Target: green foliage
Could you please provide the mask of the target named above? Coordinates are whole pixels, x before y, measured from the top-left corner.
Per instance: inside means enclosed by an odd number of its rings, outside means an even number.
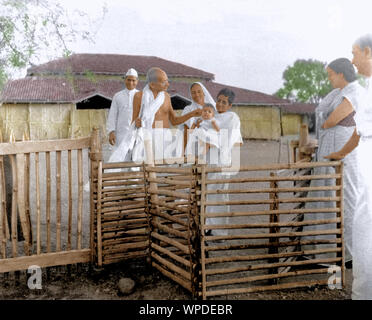
[[[102,13],[102,17],[95,21],[91,21],[89,16],[86,13],[76,10],[72,14],[65,9],[59,2],[64,2],[57,0],[0,0],[0,89],[6,80],[21,70],[33,64],[37,63],[42,59],[52,59],[58,56],[68,56],[72,54],[70,46],[74,43],[82,40],[92,42],[99,27],[98,20],[103,20],[107,11],[104,5]]]
[[[283,74],[284,86],[276,92],[276,95],[281,98],[307,103],[312,103],[317,104],[320,102],[321,98],[328,94],[332,89],[327,73],[325,69],[325,63],[315,60],[309,59],[311,60],[296,60],[293,66],[288,66]]]
[[[96,75],[90,70],[85,70],[84,75],[89,81],[93,83],[97,83],[98,80],[97,79]]]

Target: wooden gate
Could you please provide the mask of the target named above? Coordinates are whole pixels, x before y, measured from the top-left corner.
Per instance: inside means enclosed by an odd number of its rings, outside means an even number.
[[[5,143],[0,143],[0,255],[0,272],[5,272],[28,269],[29,265],[36,265],[44,267],[89,262],[91,258],[91,252],[89,244],[89,222],[84,225],[84,221],[90,220],[89,210],[84,203],[83,176],[88,179],[89,166],[83,166],[89,161],[87,152],[91,145],[91,137],[78,139],[45,141],[29,141]],[[9,160],[11,172],[6,172],[5,164]],[[7,186],[5,178],[11,176],[12,181]],[[7,198],[7,194],[11,194],[11,206]]]

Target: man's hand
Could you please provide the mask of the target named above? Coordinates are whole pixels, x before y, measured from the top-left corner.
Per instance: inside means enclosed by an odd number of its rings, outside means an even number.
[[[138,117],[135,121],[135,126],[138,128],[142,127],[141,126],[141,119],[139,118]]]
[[[111,145],[115,145],[116,141],[116,138],[115,131],[111,131],[109,134],[109,142]]]
[[[336,160],[340,160],[344,159],[345,155],[339,152],[336,152],[332,153],[326,156],[324,156],[325,159]]]
[[[200,117],[202,113],[202,109],[197,109],[193,111],[192,112],[194,117]]]

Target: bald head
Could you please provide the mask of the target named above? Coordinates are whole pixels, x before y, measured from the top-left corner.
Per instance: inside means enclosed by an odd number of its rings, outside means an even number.
[[[147,83],[153,83],[157,82],[160,75],[165,74],[165,72],[161,69],[157,67],[153,67],[148,70],[146,78]]]
[[[152,91],[155,92],[165,91],[167,90],[169,85],[168,80],[167,74],[161,69],[157,67],[153,67],[148,70],[146,79],[149,86]]]

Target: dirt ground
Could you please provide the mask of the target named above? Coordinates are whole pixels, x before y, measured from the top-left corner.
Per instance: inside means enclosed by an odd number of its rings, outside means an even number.
[[[58,267],[43,269],[42,282],[42,289],[30,290],[27,285],[27,272],[21,272],[18,274],[0,275],[0,299],[31,299],[66,300],[77,299],[114,300],[118,299],[131,300],[188,300],[193,299],[187,290],[165,277],[156,270],[151,268],[142,260],[117,263],[101,269],[94,268],[88,265],[73,265],[68,268]],[[255,293],[240,295],[229,295],[216,297],[209,299],[221,300],[341,300],[350,299],[351,293],[352,274],[351,269],[346,269],[346,287],[342,289],[331,289],[323,287],[315,287]],[[288,161],[287,141],[294,137],[284,137],[280,143],[275,141],[246,141],[241,151],[241,164],[248,165],[268,164]],[[118,287],[118,283],[121,278],[132,278],[136,283],[133,293],[125,296],[120,294]],[[109,148],[105,147],[105,160],[109,152]]]

